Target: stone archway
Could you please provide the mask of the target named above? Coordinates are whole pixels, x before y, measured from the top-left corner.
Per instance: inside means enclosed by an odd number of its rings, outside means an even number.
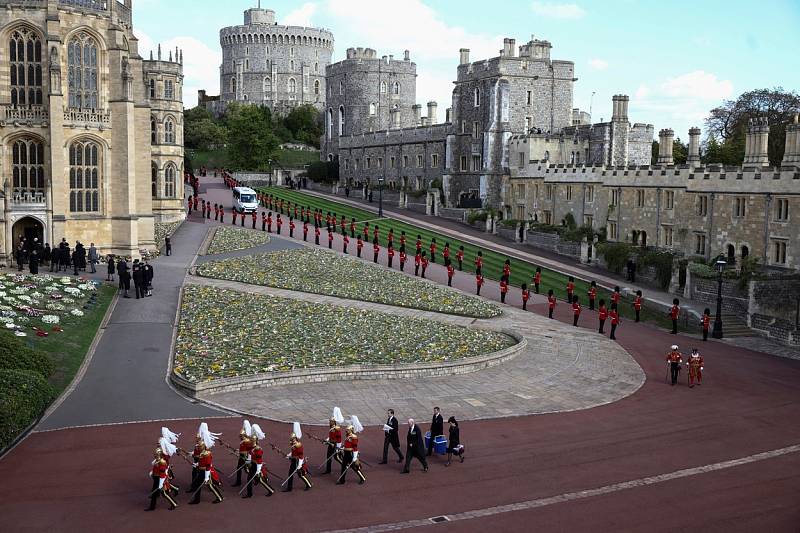
[[[34,238],[38,239],[39,246],[43,246],[44,242],[44,224],[39,220],[31,216],[25,216],[14,223],[12,227],[12,237],[13,249],[15,250],[22,237],[29,243],[33,243]]]

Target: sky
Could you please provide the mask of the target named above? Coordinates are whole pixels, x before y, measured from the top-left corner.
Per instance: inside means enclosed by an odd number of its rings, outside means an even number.
[[[505,37],[515,38],[518,46],[533,37],[552,42],[551,58],[575,62],[574,106],[592,112],[594,122],[610,119],[613,94],[629,94],[629,121],[653,124],[656,129],[673,128],[677,137],[687,140],[689,127],[701,126],[710,109],[751,89],[780,86],[798,92],[800,86],[800,0],[690,0],[605,0],[601,1],[487,0],[322,0],[314,1],[262,0],[262,7],[274,10],[279,24],[322,27],[333,31],[335,42],[333,61],[342,60],[348,47],[371,47],[380,55],[400,57],[407,48],[417,66],[417,102],[423,104],[432,99],[438,102],[439,121],[449,105],[461,47],[471,49],[471,61],[498,56]],[[218,95],[220,58],[219,28],[243,24],[243,10],[257,6],[257,0],[134,0],[134,32],[139,39],[140,54],[146,57],[159,41],[164,49],[184,49],[184,102],[187,108],[196,106],[198,88]]]

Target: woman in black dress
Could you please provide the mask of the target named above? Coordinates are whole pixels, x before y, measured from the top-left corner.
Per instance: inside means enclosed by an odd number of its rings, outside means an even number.
[[[115,264],[114,257],[111,253],[107,257],[107,281],[114,281],[115,269]]]
[[[452,415],[448,420],[449,426],[449,436],[447,452],[447,460],[444,466],[449,466],[451,463],[451,459],[453,454],[459,457],[462,464],[464,460],[464,448],[460,443],[460,432],[457,420]]]

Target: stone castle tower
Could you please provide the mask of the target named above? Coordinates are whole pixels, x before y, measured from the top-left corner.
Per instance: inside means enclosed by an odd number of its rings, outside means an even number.
[[[220,97],[223,107],[232,102],[248,103],[267,106],[276,113],[285,113],[298,105],[311,104],[320,110],[324,109],[326,98],[325,71],[330,62],[334,44],[333,33],[323,29],[281,25],[276,23],[274,11],[258,8],[245,10],[243,25],[221,28],[220,33],[220,42],[222,49],[222,63],[220,67]]]

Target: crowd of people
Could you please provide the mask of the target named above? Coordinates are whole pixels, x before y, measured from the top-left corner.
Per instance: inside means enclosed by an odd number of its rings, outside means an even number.
[[[273,484],[279,482],[283,492],[292,492],[295,476],[307,492],[313,487],[312,475],[331,475],[334,462],[339,464],[339,470],[335,485],[345,485],[348,472],[353,471],[360,485],[366,482],[364,468],[373,466],[363,458],[363,451],[359,449],[359,435],[364,429],[356,415],[345,420],[340,409],[336,406],[329,421],[328,435],[323,439],[308,432],[309,437],[325,447],[325,460],[315,470],[309,467],[309,457],[302,442],[303,432],[298,422],[293,423],[288,452],[269,441],[260,426],[244,419],[236,447],[224,441],[219,433],[212,433],[205,421],[200,424],[192,451],[185,450],[176,445],[180,436],[163,426],[151,465],[152,488],[149,494],[150,504],[145,511],[155,510],[159,498],[166,500],[171,511],[178,506],[176,498],[179,492],[171,462],[177,455],[192,466],[189,494],[189,504],[199,504],[203,492],[210,492],[214,504],[224,501],[223,488],[225,479],[233,480],[231,487],[241,487],[237,494],[244,498],[251,498],[255,487],[262,487],[268,497],[277,492]],[[423,429],[412,419],[408,420],[405,457],[400,449],[399,424],[393,409],[388,409],[384,432],[383,457],[377,464],[387,464],[387,453],[390,445],[397,454],[399,463],[406,462],[400,473],[409,474],[412,460],[416,458],[422,465],[423,472],[429,472],[427,457],[432,456],[436,447],[448,456],[444,466],[450,466],[453,455],[464,461],[464,447],[461,443],[459,424],[452,415],[448,420],[449,427],[447,440],[443,437],[444,420],[437,406],[434,410],[429,431],[423,435]],[[288,461],[288,474],[285,478],[267,469],[263,444]],[[214,460],[213,449],[218,443],[237,459],[236,466],[227,477]]]

